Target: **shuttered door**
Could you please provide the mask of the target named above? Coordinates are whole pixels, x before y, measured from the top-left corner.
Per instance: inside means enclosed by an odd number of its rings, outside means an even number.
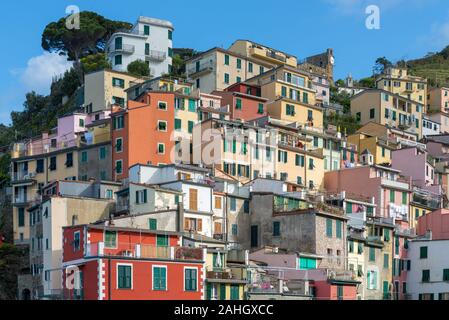
[[[222,232],[222,227],[221,223],[215,222],[214,225],[215,234],[221,234]]]
[[[220,300],[226,300],[226,285],[224,284],[220,284]]]
[[[198,206],[197,201],[198,191],[195,189],[189,189],[189,209],[193,211],[198,211]]]
[[[207,289],[206,298],[207,300],[211,300],[212,298],[212,285],[211,283],[207,283]]]

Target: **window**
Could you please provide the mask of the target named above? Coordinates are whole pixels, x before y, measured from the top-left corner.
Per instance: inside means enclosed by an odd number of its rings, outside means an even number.
[[[82,163],[86,163],[88,160],[88,155],[87,151],[83,151],[81,154],[81,161]]]
[[[161,110],[167,110],[167,103],[163,101],[159,101],[158,104],[158,109]]]
[[[24,227],[25,225],[25,209],[23,208],[18,208],[18,226],[20,227]]]
[[[165,144],[161,143],[158,143],[158,154],[165,154]]]
[[[157,235],[157,242],[156,240],[157,247],[168,247],[169,245],[169,240],[168,235]]]
[[[180,119],[176,119],[175,117],[175,129],[176,131],[180,131],[182,126],[182,120]]]
[[[44,171],[44,159],[40,159],[36,160],[36,173],[43,173]]]
[[[342,237],[342,222],[339,220],[337,220],[336,223],[336,234],[337,238],[341,239]]]
[[[374,119],[375,117],[375,110],[376,109],[372,108],[370,110],[370,119]]]
[[[427,259],[428,257],[428,247],[426,246],[422,246],[424,247],[420,247],[420,259]]]
[[[168,30],[168,39],[171,40],[173,39],[173,31],[172,30]]]
[[[305,159],[304,156],[300,155],[296,155],[295,158],[295,165],[297,166],[304,167],[305,163]]]
[[[230,210],[235,212],[236,210],[236,198],[230,198]]]
[[[354,251],[354,241],[350,241],[352,240],[348,241],[348,251],[351,253],[355,252]]]
[[[122,152],[123,150],[122,138],[118,138],[117,137],[115,146],[116,152]]]
[[[449,281],[449,269],[443,269],[443,281]]]
[[[112,78],[112,84],[114,87],[118,87],[123,88],[125,87],[125,81],[123,79],[117,78]]]
[[[105,247],[108,248],[115,248],[117,245],[117,233],[114,231],[108,231],[106,230],[104,234],[104,239]]]
[[[384,260],[383,265],[384,269],[388,269],[389,267],[389,254],[384,254]]]
[[[122,55],[115,55],[114,60],[114,64],[117,65],[121,65],[122,63]]]
[[[105,192],[105,198],[108,199],[113,199],[113,190],[109,189],[108,188]]]
[[[422,282],[429,282],[430,280],[430,270],[422,270]]]
[[[232,224],[232,235],[237,236],[238,232],[238,228],[237,224]]]
[[[230,59],[229,55],[225,55],[224,58],[224,63],[225,65],[229,65],[230,63]]]
[[[281,95],[282,97],[286,97],[287,95],[287,88],[284,86],[282,86],[281,89]]]
[[[198,190],[196,189],[189,189],[189,209],[195,211],[199,210],[198,209]]]
[[[375,248],[374,247],[370,247],[369,250],[369,261],[374,262],[376,258],[375,252]]]
[[[215,209],[221,209],[222,207],[222,198],[218,196],[215,196]]]
[[[114,117],[113,125],[113,129],[116,130],[124,128],[124,117],[122,116],[116,116],[118,117]]]
[[[244,208],[244,213],[250,213],[250,204],[249,200],[244,200],[243,206]]]
[[[356,115],[356,121],[360,122],[361,120],[361,112],[357,112]]]
[[[239,289],[239,285],[232,284],[230,288],[231,291],[230,300],[240,300]]]
[[[367,272],[367,288],[370,290],[376,290],[377,288],[377,272],[372,270],[371,270]]]
[[[405,205],[408,203],[407,200],[407,192],[403,192],[402,195],[402,204]]]
[[[237,58],[236,61],[237,69],[241,69],[241,59]]]
[[[242,108],[242,100],[237,98],[235,102],[235,107],[237,110],[241,110]]]
[[[258,114],[263,114],[264,112],[264,107],[262,103],[259,103],[258,106]]]
[[[188,133],[192,133],[193,132],[194,122],[192,121],[188,121]]]
[[[105,159],[106,157],[106,147],[102,146],[104,147],[100,147],[99,152],[99,156],[100,160]]]
[[[150,26],[148,25],[144,25],[144,35],[150,35]]]
[[[253,70],[253,63],[249,62],[248,65],[248,72],[251,72],[252,74]]]
[[[66,156],[66,162],[65,164],[67,168],[72,167],[73,167],[73,153],[67,153]]]
[[[332,237],[333,221],[332,219],[328,218],[326,220],[326,233],[327,237]]]
[[[75,252],[80,250],[80,232],[78,231],[74,233],[73,247],[74,251]],[[47,240],[47,250],[48,248],[48,238]]]
[[[280,222],[278,221],[274,221],[273,224],[273,236],[277,237],[280,236]]]
[[[286,115],[290,116],[294,116],[295,114],[295,106],[293,105],[287,104],[286,107]]]
[[[158,130],[161,131],[166,132],[167,130],[167,122],[165,121],[158,121]]]
[[[388,242],[389,240],[390,242],[390,231],[386,229],[384,229],[384,241]]]
[[[314,159],[311,159],[310,157],[309,162],[309,170],[313,170],[315,167],[314,163]]]
[[[147,190],[145,189],[143,190],[137,190],[136,193],[136,198],[135,200],[136,204],[147,203]]]
[[[363,244],[362,243],[358,243],[358,248],[357,252],[358,254],[362,254],[363,252]]]
[[[184,271],[185,275],[184,277],[185,281],[185,291],[197,291],[197,269],[190,268],[186,268]]]
[[[117,283],[118,289],[131,289],[132,287],[132,266],[128,265],[117,265]]]
[[[313,258],[301,257],[299,259],[299,269],[301,270],[305,270],[316,269],[317,265],[316,259]]]
[[[395,200],[395,192],[394,190],[390,190],[390,202],[393,202],[394,204]]]

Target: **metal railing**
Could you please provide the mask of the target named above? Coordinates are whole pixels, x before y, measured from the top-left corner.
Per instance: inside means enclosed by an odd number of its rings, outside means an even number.
[[[266,52],[266,56],[271,58],[279,60],[283,62],[285,62],[288,60],[285,57],[274,52],[268,51]]]
[[[120,46],[116,46],[115,44],[111,44],[108,49],[109,52],[116,52],[132,54],[135,52],[135,46],[133,45],[123,44]]]
[[[204,257],[203,253],[203,249],[199,248],[178,247],[162,246],[157,246],[144,244],[128,243],[118,243],[112,248],[105,246],[104,242],[87,244],[85,253],[84,254],[85,257],[102,257],[106,256],[141,259],[156,259],[179,260],[187,260],[202,261]]]
[[[200,65],[199,66],[195,65],[194,66],[187,69],[187,73],[190,75],[201,72],[206,71],[213,71],[214,66],[212,62],[210,61],[208,62],[200,63]]]
[[[154,50],[149,50],[151,51],[147,51],[145,54],[146,59],[150,60],[163,61],[165,60],[167,55],[166,54],[165,52]]]

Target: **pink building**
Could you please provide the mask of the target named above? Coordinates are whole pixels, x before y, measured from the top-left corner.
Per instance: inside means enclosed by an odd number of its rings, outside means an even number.
[[[339,193],[343,191],[356,195],[369,198],[374,197],[377,205],[376,216],[389,218],[393,217],[397,220],[409,221],[410,215],[409,204],[411,197],[410,181],[399,176],[401,171],[378,165],[365,165],[360,167],[348,168],[325,173],[324,182],[324,186],[327,191],[333,193]]]
[[[428,110],[436,111],[447,112],[449,111],[449,88],[443,88],[434,88],[429,91],[428,96]]]
[[[405,300],[407,294],[407,289],[406,285],[408,272],[411,266],[408,257],[408,245],[410,241],[416,236],[414,230],[409,230],[409,223],[404,221],[396,223],[396,229],[394,234],[393,253],[393,300]]]
[[[411,177],[413,186],[419,187],[435,194],[440,194],[442,187],[435,183],[435,169],[433,164],[434,160],[431,159],[426,151],[416,147],[410,147],[408,148],[403,148],[399,150],[394,150],[392,153],[392,168],[399,170],[405,176]]]
[[[421,236],[425,235],[427,231],[432,231],[432,240],[449,240],[449,209],[439,209],[426,215],[422,216],[418,219],[417,234]]]

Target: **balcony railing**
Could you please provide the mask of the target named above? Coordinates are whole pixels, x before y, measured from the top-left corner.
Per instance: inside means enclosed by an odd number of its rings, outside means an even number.
[[[133,54],[135,51],[135,46],[133,45],[123,44],[120,46],[116,46],[115,44],[111,44],[113,45],[110,45],[108,50],[110,53],[114,53],[114,52],[118,53]]]
[[[286,62],[287,60],[284,56],[274,53],[276,52],[267,51],[266,54],[267,57],[279,60],[283,62]]]
[[[160,61],[164,61],[166,58],[166,53],[161,51],[151,50],[147,52],[146,51],[145,58],[148,60]]]
[[[156,259],[179,260],[184,260],[203,261],[204,256],[203,253],[203,249],[199,248],[177,247],[161,246],[157,246],[142,244],[135,244],[119,243],[113,248],[106,247],[104,242],[99,242],[97,243],[88,244],[86,248],[85,257],[102,257],[107,256],[128,258],[141,259]]]
[[[209,62],[201,63],[198,65],[196,65],[187,69],[188,74],[191,75],[204,72],[209,72],[213,71],[214,66],[212,62],[210,60]]]

